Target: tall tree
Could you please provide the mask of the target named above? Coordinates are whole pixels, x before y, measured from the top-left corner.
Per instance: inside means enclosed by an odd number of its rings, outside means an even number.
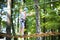
[[[7,34],[11,36],[11,0],[7,0],[7,6],[8,10],[7,15],[8,19],[7,17],[7,25],[6,30]],[[11,40],[11,37],[6,37],[6,40]]]
[[[35,8],[36,16],[36,33],[40,33],[41,32],[40,23],[40,18],[39,9],[38,4],[38,0],[34,0],[35,4]],[[40,36],[39,38],[38,36],[36,40],[41,40]]]

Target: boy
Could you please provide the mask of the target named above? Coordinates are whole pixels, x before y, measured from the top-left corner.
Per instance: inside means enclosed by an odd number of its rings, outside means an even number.
[[[21,8],[20,13],[20,22],[21,26],[20,29],[21,35],[24,35],[24,29],[25,25],[26,15],[26,10],[23,11]]]

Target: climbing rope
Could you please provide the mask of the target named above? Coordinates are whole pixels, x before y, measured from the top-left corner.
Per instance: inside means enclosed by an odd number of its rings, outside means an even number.
[[[60,35],[60,33],[58,32],[49,32],[45,33],[37,33],[28,35],[26,34],[22,36],[18,35],[12,36],[13,35],[4,34],[0,34],[0,36],[7,37],[8,37],[11,38],[9,37],[13,38],[11,37],[18,38],[23,38],[34,37],[39,37],[50,36],[55,36]]]

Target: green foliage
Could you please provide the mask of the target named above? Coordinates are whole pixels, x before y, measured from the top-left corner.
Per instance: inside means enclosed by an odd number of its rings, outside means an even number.
[[[40,20],[41,24],[40,24],[43,29],[44,25],[46,29],[58,29],[60,26],[60,14],[59,16],[60,12],[60,2],[56,1],[58,2],[51,2],[54,4],[54,8],[52,11],[50,4],[51,4],[50,0],[46,0],[46,2],[50,2],[45,4],[47,5],[44,5],[44,0],[39,0],[39,4],[38,2],[40,9],[39,10],[40,14],[39,12],[40,16]],[[31,16],[27,16],[26,20],[28,20],[26,22],[28,23],[26,23],[27,27],[26,31],[32,33],[32,34],[36,32],[36,15],[35,14]],[[14,0],[13,7],[14,11],[13,12],[13,18],[14,22],[15,20],[18,16],[16,18],[16,15],[19,15],[19,10],[21,6],[21,2],[19,2],[16,0],[15,2]],[[32,0],[26,0],[26,4],[25,2],[23,6],[22,7],[22,8],[27,7],[28,9],[28,14],[30,14],[30,12],[34,12],[35,12],[34,7],[34,1]],[[1,24],[5,26],[5,22],[2,21],[3,24]],[[44,12],[44,8],[46,12],[45,14]],[[43,19],[45,18],[45,22],[43,22],[44,20]],[[56,8],[58,10],[54,10]],[[16,24],[15,22],[14,24]],[[2,1],[3,0],[1,0],[1,1]],[[32,13],[32,14],[33,14],[34,13]],[[15,27],[16,27],[16,26],[15,25]]]
[[[47,5],[44,5],[44,0],[39,0],[39,4],[38,2],[40,9],[39,8],[40,16],[40,20],[42,29],[45,25],[46,29],[57,29],[60,25],[59,26],[60,22],[59,24],[60,20],[60,16],[56,15],[60,13],[60,11],[58,11],[58,10],[60,6],[59,2],[58,1],[56,2],[51,2],[54,3],[54,8],[58,9],[56,10],[52,10],[50,4],[51,4],[50,0],[46,0],[46,2],[50,2],[45,4]],[[33,15],[31,16],[27,16],[27,20],[26,18],[27,22],[27,24],[26,22],[27,27],[26,31],[28,32],[35,33],[36,31],[36,18],[35,17],[37,16]],[[26,4],[25,2],[23,6],[22,5],[23,8],[26,7],[28,8],[28,14],[33,11],[35,11],[34,8],[34,1],[32,0],[27,0],[29,1],[26,0]],[[16,1],[15,3],[14,1],[14,6],[15,12],[14,10],[15,14],[15,15],[19,14],[19,8],[21,7],[21,3],[20,3]],[[46,12],[45,14],[44,12],[44,7]],[[45,22],[43,22],[44,20],[43,19],[45,18]],[[15,7],[16,4],[17,7]],[[14,17],[14,19],[15,19],[15,18]]]
[[[28,17],[27,18],[27,25],[28,29],[27,30],[28,32],[35,33],[36,31],[36,24],[35,19],[35,15],[33,15]]]

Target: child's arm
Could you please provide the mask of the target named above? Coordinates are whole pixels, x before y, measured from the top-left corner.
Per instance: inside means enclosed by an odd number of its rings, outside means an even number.
[[[24,12],[25,16],[25,20],[26,18],[26,12]]]

